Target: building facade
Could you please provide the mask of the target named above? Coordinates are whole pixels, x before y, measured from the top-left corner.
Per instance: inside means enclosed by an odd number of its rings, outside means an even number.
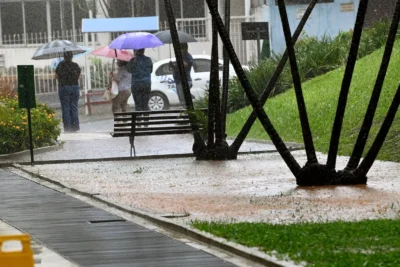
[[[348,31],[354,27],[354,25],[360,0],[320,0],[316,5],[310,17],[303,30],[305,35],[321,37],[325,35],[333,37],[337,36],[341,32]],[[286,47],[278,6],[276,0],[264,0],[262,1],[256,0],[254,11],[258,13],[262,21],[269,21],[269,39],[271,51],[277,54],[283,53]],[[310,2],[310,0],[285,0],[286,8],[291,31],[293,34]]]

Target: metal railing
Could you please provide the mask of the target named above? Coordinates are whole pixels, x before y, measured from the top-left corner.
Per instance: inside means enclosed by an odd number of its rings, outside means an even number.
[[[85,76],[86,74],[84,66],[81,66],[81,76],[79,82],[82,91],[84,91],[86,87],[90,88],[95,89],[105,89],[108,85],[109,80],[108,75],[111,72],[112,68],[111,64],[92,64],[90,67],[90,72],[91,82],[90,87],[85,83]],[[58,93],[58,83],[55,77],[55,69],[50,67],[43,68],[35,68],[34,72],[35,78],[35,91],[36,95],[53,94]],[[13,88],[17,88],[17,67],[11,67],[9,68],[4,68],[0,69],[0,83],[12,84]]]
[[[207,18],[191,18],[189,19],[177,19],[176,21],[176,25],[178,30],[189,34],[199,41],[207,41]],[[165,30],[169,30],[169,26],[167,21],[164,21],[159,24],[160,31]]]
[[[1,40],[0,45],[11,45],[15,46],[34,45],[41,45],[45,43],[49,42],[49,37],[47,32],[36,32],[38,33],[16,34],[3,35]],[[72,40],[79,43],[84,43],[84,35],[79,28],[76,30],[66,30],[62,32],[60,31],[53,31],[51,34],[51,40],[61,39]],[[89,42],[91,37],[89,34]]]
[[[241,22],[255,22],[255,16],[232,16],[230,26],[230,36],[232,43],[239,58],[242,64],[246,64],[253,59],[256,55],[256,41],[242,41],[242,33]],[[211,18],[192,18],[188,19],[176,19],[177,30],[185,32],[193,36],[197,41],[202,42],[206,42],[210,41],[208,31],[212,30],[211,29]],[[159,26],[160,30],[168,30],[169,26],[167,21],[162,21]]]

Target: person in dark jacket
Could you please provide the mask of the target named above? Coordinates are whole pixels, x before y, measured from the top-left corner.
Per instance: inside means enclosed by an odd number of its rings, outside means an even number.
[[[181,45],[181,49],[185,71],[185,72],[189,87],[189,90],[192,86],[192,81],[190,73],[193,66],[193,59],[192,55],[188,52],[188,44],[186,43],[182,43]],[[172,68],[173,72],[173,77],[176,84],[176,92],[177,92],[180,103],[185,109],[186,107],[186,103],[184,97],[181,79],[178,68],[176,62],[170,62],[170,67]]]
[[[135,57],[130,60],[127,67],[127,71],[132,74],[131,89],[135,104],[135,111],[145,111],[149,110],[148,103],[150,98],[151,86],[151,74],[153,70],[153,65],[152,60],[148,57],[144,55],[145,49],[140,49],[135,51],[134,49]]]
[[[59,97],[61,105],[63,125],[64,127],[64,132],[76,132],[80,130],[78,110],[78,102],[80,94],[79,78],[81,73],[81,70],[78,64],[72,61],[73,56],[72,52],[64,52],[64,60],[58,64],[55,73],[56,78],[59,83]]]

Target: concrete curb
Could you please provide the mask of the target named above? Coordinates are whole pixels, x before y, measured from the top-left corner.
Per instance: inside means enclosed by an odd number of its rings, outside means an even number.
[[[183,158],[194,157],[194,153],[183,153],[181,154],[176,154],[154,155],[150,155],[131,157],[122,157],[100,158],[77,159],[61,160],[55,160],[35,161],[34,165],[58,164],[84,163],[86,162],[115,161],[141,160],[148,159],[158,159],[179,158]],[[264,153],[278,153],[278,150],[261,150],[259,151],[238,152],[238,155],[261,154]],[[28,162],[0,163],[0,167],[8,167],[14,164],[23,165],[29,165],[32,163]],[[288,150],[291,151],[303,150],[302,146],[301,148],[292,148]]]
[[[22,151],[8,154],[4,154],[0,155],[0,160],[9,160],[24,156],[26,156],[30,155],[30,150],[26,150]],[[37,148],[33,149],[34,155],[36,154],[40,154],[56,150],[62,147],[62,145],[63,144],[59,143],[58,144],[51,146]]]
[[[293,142],[284,142],[287,147],[290,151],[295,150],[304,149],[304,145],[302,144],[297,143]],[[273,145],[275,144],[270,140],[264,140],[247,138],[246,137],[245,141],[250,142],[251,142],[262,144],[266,144]],[[236,137],[227,137],[227,140],[235,140]]]
[[[255,251],[249,248],[212,235],[198,230],[191,227],[176,223],[169,219],[159,216],[137,209],[130,207],[125,207],[121,205],[113,203],[97,195],[95,195],[69,187],[60,182],[51,179],[31,172],[25,169],[17,164],[13,164],[12,166],[34,177],[71,191],[77,194],[94,200],[116,209],[141,218],[149,221],[162,228],[176,232],[192,238],[199,241],[226,251],[246,259],[266,266],[279,267],[284,267],[278,261],[259,251]]]

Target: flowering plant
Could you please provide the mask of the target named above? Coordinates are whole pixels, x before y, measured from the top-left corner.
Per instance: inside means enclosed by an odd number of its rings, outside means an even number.
[[[17,152],[29,149],[29,141],[28,118],[26,109],[20,109],[18,105],[18,99],[14,90],[12,90],[12,83],[0,83],[0,154],[5,154]],[[52,145],[56,143],[58,137],[61,131],[59,124],[60,120],[55,117],[55,110],[43,104],[39,104],[36,108],[31,109],[31,116],[33,143],[34,148]]]

